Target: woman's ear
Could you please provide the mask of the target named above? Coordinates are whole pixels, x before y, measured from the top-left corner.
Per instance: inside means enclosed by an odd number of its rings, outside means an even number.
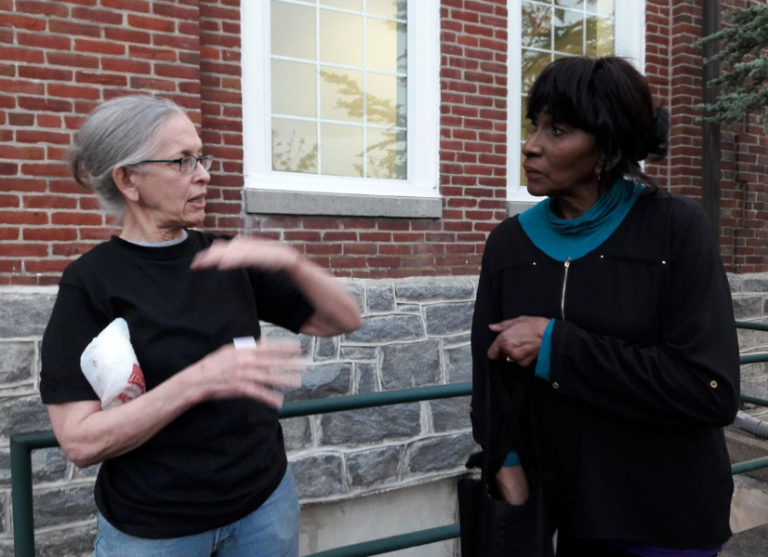
[[[138,177],[139,179],[138,173],[129,167],[125,166],[121,166],[113,169],[112,177],[115,184],[125,198],[131,201],[139,201],[139,193],[137,187]]]
[[[614,167],[618,164],[622,157],[621,152],[617,152],[614,156],[605,166],[604,171],[608,171]],[[605,160],[604,155],[601,155],[598,159],[595,168],[596,173],[603,171],[603,167]]]

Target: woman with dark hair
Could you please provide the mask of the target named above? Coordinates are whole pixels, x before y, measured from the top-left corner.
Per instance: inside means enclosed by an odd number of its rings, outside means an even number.
[[[716,238],[702,210],[692,200],[661,191],[639,166],[648,156],[664,157],[669,123],[666,111],[654,107],[646,79],[629,63],[619,58],[570,57],[553,62],[539,75],[528,97],[527,115],[536,129],[522,148],[529,193],[547,198],[521,215],[505,220],[487,239],[472,328],[473,382],[472,422],[476,440],[483,445],[489,427],[491,470],[496,473],[498,496],[512,504],[524,504],[530,495],[526,477],[541,478],[551,516],[558,530],[557,556],[711,557],[730,536],[729,511],[733,487],[722,427],[733,421],[739,401],[739,358],[729,286],[720,260]],[[516,389],[528,390],[520,409],[503,404]],[[491,401],[486,398],[486,380],[490,382]],[[490,423],[484,417],[490,403]]]

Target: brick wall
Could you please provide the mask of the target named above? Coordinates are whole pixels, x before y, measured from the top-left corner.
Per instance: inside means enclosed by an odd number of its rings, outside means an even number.
[[[114,223],[100,212],[93,197],[74,184],[63,160],[74,131],[96,103],[130,91],[167,95],[187,108],[200,129],[208,151],[217,157],[209,190],[207,228],[232,233],[242,230],[289,242],[337,275],[368,278],[476,274],[486,234],[505,216],[507,0],[441,0],[441,68],[440,177],[444,216],[440,219],[351,218],[245,215],[242,196],[242,118],[239,0],[70,0],[64,1],[0,0],[0,284],[55,284],[62,269],[73,259],[112,233]],[[690,44],[701,32],[701,0],[647,0],[647,72],[657,99],[672,111],[673,127],[670,159],[647,168],[665,186],[678,193],[701,198],[700,128],[691,105],[701,97],[701,56]],[[741,273],[768,269],[768,232],[765,227],[768,168],[767,139],[757,121],[723,131],[723,208],[721,238],[727,269]],[[724,0],[724,5],[743,5],[748,0]]]

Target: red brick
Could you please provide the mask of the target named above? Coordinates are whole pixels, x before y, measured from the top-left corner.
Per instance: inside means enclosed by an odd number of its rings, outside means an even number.
[[[73,241],[77,240],[77,228],[27,228],[23,230],[24,240],[31,241],[41,241],[45,242],[60,241]]]
[[[81,8],[72,8],[72,18],[96,22],[100,24],[122,25],[123,21],[123,14],[117,13],[113,10]]]
[[[153,45],[161,47],[169,47],[178,50],[199,51],[200,43],[199,37],[192,37],[156,34],[153,37]]]
[[[60,163],[49,163],[47,164],[23,164],[21,169],[23,174],[30,176],[53,177],[65,177],[69,176],[70,170],[68,165]]]
[[[93,243],[83,244],[67,243],[65,244],[53,244],[52,251],[53,256],[61,256],[68,257],[81,255],[89,251],[98,244]]]
[[[53,97],[60,98],[86,99],[95,100],[100,98],[101,96],[99,89],[91,87],[85,87],[68,85],[48,84],[48,94]]]
[[[45,195],[43,196],[24,196],[24,207],[28,209],[77,209],[77,199],[70,197],[65,197]]]
[[[69,54],[53,52],[48,52],[46,56],[48,63],[54,65],[89,68],[94,69],[99,68],[99,60],[97,57],[77,54]]]
[[[103,58],[102,63],[103,70],[126,73],[149,74],[151,71],[151,66],[148,62],[121,59]]]
[[[48,254],[48,244],[14,243],[2,243],[0,246],[0,257],[46,257]]]
[[[71,81],[73,74],[72,70],[57,69],[45,67],[33,66],[19,66],[19,76],[23,78],[40,80],[55,81]]]
[[[37,50],[31,50],[13,47],[0,46],[0,60],[7,62],[23,62],[37,64],[42,64],[45,59],[43,53]]]
[[[145,90],[150,89],[166,91],[175,91],[177,87],[177,83],[174,81],[162,79],[139,77],[130,77],[130,87],[134,89]]]
[[[128,83],[128,79],[126,76],[118,74],[95,73],[81,72],[76,72],[76,81],[79,83],[84,83],[106,85],[125,87]]]
[[[48,215],[43,212],[22,211],[13,212],[9,211],[4,212],[0,212],[0,224],[22,224],[33,225],[48,224]]]
[[[20,228],[0,228],[0,240],[6,241],[11,240],[18,240],[19,238]]]
[[[118,28],[105,28],[105,38],[116,41],[143,44],[151,44],[151,35],[147,32]]]
[[[37,31],[44,31],[46,27],[46,20],[42,19],[13,15],[4,14],[1,25]]]
[[[128,14],[127,18],[127,22],[129,26],[140,29],[145,29],[153,31],[172,33],[176,31],[176,22],[154,17],[143,16]]]
[[[60,2],[21,0],[16,0],[16,12],[29,13],[36,15],[43,15],[51,17],[67,18],[69,14],[69,8]]]
[[[67,145],[71,143],[71,138],[70,134],[62,133],[57,133],[46,131],[40,131],[18,130],[16,133],[16,140],[20,143],[53,143],[63,145]]]
[[[44,192],[48,183],[44,180],[34,180],[14,177],[12,178],[0,178],[0,190],[7,192]],[[0,163],[0,174],[2,174],[2,168],[5,163]],[[9,173],[12,174],[16,174],[16,171]]]
[[[101,214],[85,213],[80,213],[60,212],[58,213],[53,213],[51,219],[52,224],[63,225],[94,226],[99,226],[103,224]]]
[[[84,52],[88,52],[111,55],[124,55],[126,52],[126,46],[123,44],[101,41],[85,39],[76,39],[75,44],[75,51]]]
[[[220,20],[240,21],[240,11],[235,9],[221,8],[207,4],[203,4],[201,7],[201,17],[210,18]]]
[[[185,35],[189,35],[199,37],[200,30],[200,26],[199,21],[195,20],[191,22],[178,22],[178,33]]]
[[[19,147],[0,144],[0,159],[23,160],[40,160],[44,159],[44,149],[37,147]]]
[[[30,273],[61,273],[72,262],[70,259],[58,260],[52,260],[28,260],[24,262],[25,270]]]
[[[154,3],[152,6],[152,10],[153,14],[175,19],[196,20],[200,18],[200,11],[194,8],[190,8]]]
[[[49,31],[52,33],[56,33],[66,35],[76,35],[92,37],[101,37],[101,28],[97,26],[77,23],[73,23],[69,21],[63,21],[51,20],[48,24]]]
[[[34,125],[35,118],[34,114],[22,113],[8,113],[9,124],[13,126],[30,126]]]
[[[18,208],[20,205],[20,198],[15,195],[4,195],[0,194],[0,207],[7,208]]]
[[[144,13],[149,13],[150,9],[150,2],[147,0],[101,0],[101,5],[105,8],[110,8],[114,9]]]
[[[40,48],[56,50],[63,50],[67,51],[71,49],[71,38],[63,36],[54,36],[46,34],[17,32],[17,41],[19,45]]]

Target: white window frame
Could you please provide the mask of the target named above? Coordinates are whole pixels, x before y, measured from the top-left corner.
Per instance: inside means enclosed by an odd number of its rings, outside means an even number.
[[[522,117],[520,104],[522,93],[521,72],[522,54],[522,28],[520,0],[509,0],[508,34],[509,38],[508,69],[508,136],[507,175],[507,198],[508,202],[537,203],[543,198],[530,195],[520,182],[521,154],[521,131]],[[646,0],[615,0],[615,54],[629,60],[641,73],[645,74],[645,22]]]
[[[271,118],[271,60],[270,0],[243,0],[241,4],[242,28],[242,83],[243,105],[244,180],[246,189],[362,195],[368,196],[439,197],[440,47],[440,21],[439,0],[420,0],[408,2],[407,53],[408,58],[407,79],[407,180],[395,180],[337,176],[272,171]],[[293,3],[314,6],[301,0],[289,0]]]

